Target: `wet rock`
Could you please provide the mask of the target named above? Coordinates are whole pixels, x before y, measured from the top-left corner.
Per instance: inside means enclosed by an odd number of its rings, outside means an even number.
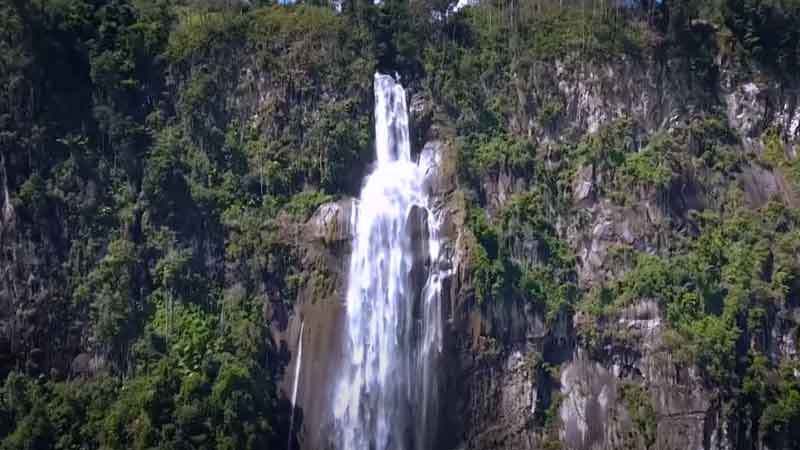
[[[414,300],[415,311],[421,310],[421,296],[425,282],[428,277],[430,266],[428,213],[425,209],[415,205],[411,208],[407,221],[406,228],[409,232],[409,237],[411,245],[412,259],[411,269],[409,274],[411,281],[412,291],[416,296]]]
[[[426,191],[429,195],[442,191],[444,180],[440,172],[442,159],[443,145],[441,141],[430,141],[425,144],[420,152],[418,165],[425,173],[425,178],[423,182],[425,186]]]
[[[332,279],[320,290],[320,284],[312,281],[302,287],[291,311],[282,311],[288,315],[283,328],[274,318],[270,319],[272,335],[287,369],[279,385],[281,396],[287,403],[291,397],[295,381],[293,369],[299,364],[302,370],[298,371],[296,417],[302,417],[301,421],[296,421],[298,437],[303,449],[324,449],[329,436],[331,400],[337,387],[331,375],[337,373],[341,364],[345,363],[343,329],[348,325],[345,304],[345,279],[348,260],[326,254],[321,250],[314,254],[316,259],[305,263],[320,265]],[[303,331],[303,345],[302,362],[297,359],[301,327]],[[312,277],[319,276],[320,271],[309,264],[309,271]],[[276,312],[281,313],[279,306]]]
[[[415,257],[427,257],[428,251],[429,232],[428,219],[428,213],[426,209],[416,205],[411,207],[408,215],[406,224]]]
[[[354,199],[346,198],[321,205],[307,222],[299,224],[287,224],[283,233],[288,241],[292,242],[299,257],[303,278],[292,304],[280,302],[267,302],[265,313],[280,361],[286,368],[279,384],[282,405],[289,407],[294,383],[295,366],[300,365],[297,382],[297,404],[295,410],[295,430],[301,449],[324,449],[330,432],[330,401],[337,386],[331,382],[344,358],[344,343],[342,330],[346,326],[346,283],[353,233],[351,223],[354,205]],[[297,359],[301,328],[303,344],[302,362]]]

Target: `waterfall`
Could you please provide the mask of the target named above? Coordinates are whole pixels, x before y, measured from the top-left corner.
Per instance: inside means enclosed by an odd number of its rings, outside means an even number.
[[[337,444],[340,450],[420,450],[431,448],[434,430],[437,385],[435,363],[441,352],[441,313],[439,297],[442,275],[438,269],[439,247],[437,219],[426,191],[427,179],[437,161],[435,156],[425,155],[418,164],[412,161],[405,90],[392,76],[376,74],[374,78],[376,167],[366,180],[351,217],[354,234],[346,297],[347,319],[345,360],[340,371],[334,403],[334,414]]]
[[[287,449],[291,449],[291,443],[293,435],[293,431],[297,398],[299,380],[301,371],[302,357],[303,343],[304,321],[301,321],[301,325],[298,339],[297,352],[295,366],[291,400],[291,411],[289,433],[289,440],[287,445]]]

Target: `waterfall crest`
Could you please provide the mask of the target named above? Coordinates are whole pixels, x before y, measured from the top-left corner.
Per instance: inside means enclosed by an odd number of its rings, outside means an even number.
[[[440,296],[442,275],[438,271],[439,245],[437,219],[432,212],[426,181],[435,163],[434,157],[420,158],[420,164],[412,161],[405,89],[390,76],[376,73],[374,81],[376,167],[366,180],[351,217],[354,235],[347,290],[347,329],[345,357],[336,388],[334,411],[337,447],[342,450],[421,450],[431,447],[435,418],[437,383],[435,365],[441,350],[441,317]]]

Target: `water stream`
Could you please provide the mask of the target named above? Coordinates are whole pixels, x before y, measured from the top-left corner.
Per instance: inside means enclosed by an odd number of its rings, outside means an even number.
[[[430,154],[416,162],[412,159],[405,89],[390,75],[376,74],[374,78],[376,167],[366,180],[351,219],[355,233],[348,277],[347,298],[346,360],[339,374],[334,407],[338,446],[342,450],[422,450],[430,447],[433,438],[437,385],[435,363],[441,348],[441,314],[439,298],[442,277],[437,268],[440,247],[437,222],[426,186],[436,160]]]
[[[295,411],[297,403],[297,397],[299,381],[300,377],[302,360],[303,344],[304,321],[301,321],[301,325],[298,339],[297,350],[293,383],[291,401],[291,412],[289,432],[289,441],[287,445],[287,449],[292,449],[291,445],[294,429]]]

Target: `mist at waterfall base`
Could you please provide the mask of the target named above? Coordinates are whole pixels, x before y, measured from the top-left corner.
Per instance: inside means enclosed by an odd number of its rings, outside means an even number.
[[[430,175],[435,166],[435,156],[423,155],[418,163],[412,160],[405,89],[392,76],[376,73],[374,78],[376,167],[366,180],[351,217],[354,234],[346,297],[345,359],[337,376],[333,406],[335,447],[341,450],[421,450],[432,448],[436,423],[437,399],[436,361],[441,352],[441,314],[440,295],[443,273],[438,269],[439,249],[437,218],[432,212],[431,197],[427,191]]]

